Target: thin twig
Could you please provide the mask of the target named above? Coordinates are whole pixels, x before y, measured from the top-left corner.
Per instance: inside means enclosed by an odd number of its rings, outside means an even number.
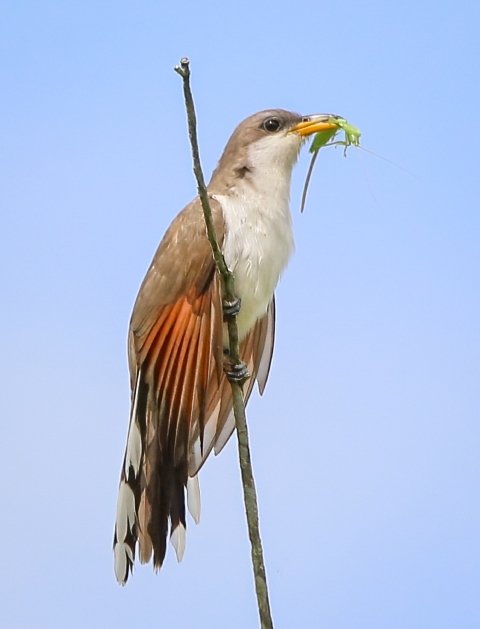
[[[268,591],[261,539],[259,530],[258,507],[249,446],[247,425],[242,386],[238,383],[231,381],[235,419],[245,507],[250,541],[255,584],[261,629],[274,629],[270,609]],[[189,59],[183,58],[175,70],[182,77],[190,140],[193,159],[193,168],[207,228],[207,235],[212,248],[214,259],[223,281],[223,301],[232,304],[237,301],[234,288],[234,276],[227,266],[217,241],[206,187],[200,161],[196,127],[196,118],[193,99],[190,86],[190,74]],[[241,365],[236,315],[227,317],[229,340],[229,357],[233,366]]]

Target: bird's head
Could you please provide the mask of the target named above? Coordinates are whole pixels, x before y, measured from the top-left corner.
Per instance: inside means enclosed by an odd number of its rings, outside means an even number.
[[[267,174],[276,175],[289,183],[292,169],[297,160],[300,149],[308,137],[316,132],[336,127],[329,120],[333,114],[319,114],[304,116],[281,109],[271,109],[254,114],[240,123],[234,131],[227,144],[217,167],[212,176],[209,186],[211,190],[217,191],[233,188],[241,179],[255,178],[257,174],[263,176]]]

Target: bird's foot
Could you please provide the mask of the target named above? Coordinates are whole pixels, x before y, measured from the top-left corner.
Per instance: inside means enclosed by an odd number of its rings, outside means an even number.
[[[251,375],[248,371],[247,365],[243,362],[233,365],[231,364],[226,366],[224,370],[228,380],[235,383],[242,385]]]
[[[230,317],[238,315],[240,311],[241,305],[241,298],[237,298],[232,301],[223,300],[223,313],[224,319]]]

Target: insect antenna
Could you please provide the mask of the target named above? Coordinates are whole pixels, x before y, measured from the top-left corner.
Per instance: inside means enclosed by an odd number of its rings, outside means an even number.
[[[411,176],[417,179],[418,179],[418,176],[398,164],[387,158],[371,150],[364,147],[365,146],[358,145],[357,148],[359,148],[383,160],[396,167],[405,172]]]
[[[373,192],[373,190],[368,176],[367,173],[364,162],[362,158],[361,153],[358,152],[356,153],[360,161],[367,185],[371,195],[375,202],[382,211],[384,209],[381,205]],[[364,148],[359,146],[358,146],[355,148]],[[367,151],[370,152],[372,151]]]

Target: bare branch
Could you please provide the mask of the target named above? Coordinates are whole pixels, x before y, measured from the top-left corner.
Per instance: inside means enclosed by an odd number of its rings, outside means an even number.
[[[250,454],[246,416],[242,385],[231,380],[234,410],[245,507],[249,534],[254,575],[261,629],[274,629],[270,609],[268,591],[261,539],[259,529],[258,506]],[[217,241],[206,187],[201,166],[197,138],[195,109],[190,84],[190,67],[188,58],[183,58],[175,70],[182,78],[187,115],[189,135],[193,159],[193,168],[207,228],[208,239],[211,245],[216,265],[222,278],[224,305],[237,303],[234,287],[234,276],[227,266]],[[233,367],[242,365],[239,350],[238,329],[235,315],[229,315],[225,317],[228,328],[230,357]]]

